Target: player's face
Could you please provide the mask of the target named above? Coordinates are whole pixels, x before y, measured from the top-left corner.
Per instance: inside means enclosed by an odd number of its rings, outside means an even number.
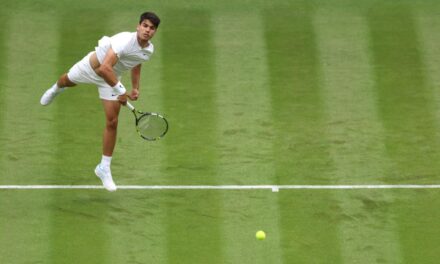
[[[148,20],[143,20],[137,27],[137,32],[138,38],[142,41],[147,41],[151,39],[154,35],[156,31],[156,29],[154,25]]]

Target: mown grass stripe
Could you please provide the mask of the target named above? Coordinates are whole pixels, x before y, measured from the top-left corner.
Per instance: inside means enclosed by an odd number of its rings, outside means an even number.
[[[386,133],[386,148],[393,170],[386,174],[385,182],[403,184],[408,182],[425,183],[432,180],[437,175],[440,168],[438,164],[440,146],[438,136],[436,117],[436,104],[433,98],[432,88],[427,80],[424,61],[421,52],[422,48],[420,34],[413,14],[409,5],[402,4],[398,5],[384,4],[370,10],[368,14],[368,22],[370,30],[370,47],[374,65],[375,91],[377,95],[379,108],[379,114]],[[429,206],[415,210],[411,208],[395,211],[398,227],[403,262],[434,262],[440,256],[434,241],[438,241],[439,233],[439,225],[434,223],[423,227],[412,223],[418,223],[425,218],[423,211],[429,212],[430,216],[440,216],[436,211],[428,208],[439,208],[439,203],[435,200],[426,200],[430,197],[414,194],[411,198],[412,203],[421,204],[429,204]]]
[[[51,112],[56,123],[52,136],[50,149],[55,152],[57,158],[53,175],[57,175],[55,180],[59,183],[98,184],[99,180],[94,174],[94,169],[100,160],[102,153],[102,136],[105,120],[102,104],[95,85],[79,85],[69,89],[57,97],[51,105],[46,107],[44,111]],[[78,262],[86,263],[108,263],[108,249],[109,237],[103,220],[108,215],[109,207],[105,202],[101,203],[92,202],[98,197],[92,197],[89,192],[78,196],[56,192],[52,192],[53,198],[51,205],[52,209],[50,238],[49,242],[51,247],[50,263],[62,263],[66,259],[74,259]],[[70,14],[76,11],[61,12],[52,23],[58,25],[57,32],[52,38],[58,41],[57,68],[56,73],[57,77],[47,80],[46,87],[50,87],[62,73],[66,72],[96,46],[98,39],[108,32],[108,25],[107,21],[111,14],[101,14],[99,20],[95,19],[96,11],[82,11],[81,20]],[[117,184],[118,176],[117,162],[113,162],[113,174]],[[78,201],[83,201],[82,206],[78,206]],[[65,34],[67,29],[70,34]]]
[[[52,54],[57,43],[51,38],[56,31],[53,25],[46,22],[51,18],[49,14],[41,14],[29,22],[32,12],[16,12],[6,15],[0,19],[3,23],[0,44],[2,63],[0,71],[1,83],[2,115],[4,119],[0,121],[0,137],[1,153],[0,157],[1,181],[14,180],[18,183],[35,183],[39,180],[44,183],[50,173],[53,157],[42,142],[49,140],[52,126],[47,122],[48,114],[40,112],[38,87],[44,83],[46,70],[54,68],[54,62],[45,57]],[[2,214],[0,221],[1,234],[0,239],[0,263],[24,263],[31,258],[36,262],[45,262],[49,249],[47,244],[50,215],[45,212],[38,213],[29,208],[25,197],[20,197],[6,192],[1,195],[0,201]],[[35,206],[40,206],[50,200],[50,195],[46,193],[33,200]],[[47,52],[40,52],[42,47],[48,48]],[[29,248],[29,243],[35,245]],[[35,32],[40,32],[36,37]],[[31,42],[29,36],[33,36]]]
[[[7,68],[9,60],[7,52],[7,37],[10,33],[9,32],[10,28],[9,23],[9,15],[2,9],[0,12],[0,22],[3,26],[0,30],[0,61],[2,62],[0,65],[0,82],[6,84],[9,77],[7,73]],[[4,126],[5,112],[4,110],[0,112],[0,160],[3,160],[6,153],[3,147],[3,143],[8,139],[3,135],[4,131]],[[7,91],[4,85],[0,89],[0,100],[4,102],[5,100]]]
[[[323,83],[327,112],[329,120],[326,131],[331,142],[331,154],[338,177],[335,181],[340,183],[363,182],[367,179],[376,182],[381,183],[377,176],[382,175],[387,171],[387,163],[385,147],[383,142],[384,130],[378,117],[372,75],[368,46],[368,26],[363,15],[325,9],[315,14],[315,27],[317,32],[323,75]],[[371,208],[364,205],[369,202],[388,204],[394,200],[393,196],[388,192],[376,191],[369,193],[336,192],[336,196],[341,212],[344,217],[339,223],[341,250],[344,259],[343,263],[375,263],[379,261],[384,263],[401,262],[399,246],[394,242],[398,240],[395,230],[395,224],[390,211],[381,211],[371,212]]]
[[[440,20],[436,13],[428,12],[418,12],[416,19],[418,35],[420,38],[421,54],[425,67],[425,72],[428,84],[431,87],[432,95],[435,105],[436,126],[439,127],[440,113],[440,75],[438,74],[440,71],[440,46],[437,44],[440,39]]]
[[[2,171],[1,181],[13,180],[17,182],[49,182],[48,171],[53,165],[53,157],[45,142],[50,141],[53,125],[49,122],[51,114],[40,110],[39,98],[44,88],[40,88],[46,80],[46,69],[54,69],[54,61],[41,52],[41,47],[44,46],[49,49],[48,54],[55,48],[56,42],[52,40],[44,40],[44,38],[51,37],[53,33],[53,27],[44,25],[49,17],[43,15],[42,19],[36,19],[34,23],[36,26],[24,31],[19,28],[25,26],[27,12],[20,12],[10,17],[10,21],[5,24],[10,26],[5,32],[4,50],[6,51],[5,60],[9,62],[4,69],[5,79],[1,88],[3,95],[2,113],[3,117],[1,131],[1,139],[2,159],[0,160]],[[30,47],[24,34],[33,34],[36,28],[44,26],[44,30]]]
[[[164,108],[168,115],[171,126],[164,145],[166,156],[163,166],[164,182],[176,184],[213,184],[216,180],[214,176],[218,160],[218,155],[215,147],[218,143],[217,132],[217,110],[215,106],[215,53],[213,41],[212,24],[210,12],[203,10],[181,10],[169,10],[162,15],[168,19],[161,27],[162,57],[163,68],[162,72],[163,102]],[[182,202],[167,206],[167,215],[166,219],[167,229],[167,258],[170,263],[210,263],[214,255],[217,262],[223,262],[223,243],[220,224],[218,220],[221,215],[220,195],[213,193],[193,193],[177,192]],[[187,239],[195,234],[197,234],[197,239]]]
[[[269,83],[272,110],[271,119],[271,125],[274,129],[273,146],[273,154],[277,184],[323,184],[331,181],[332,162],[329,153],[327,140],[322,130],[325,125],[325,111],[320,85],[319,62],[312,20],[313,6],[306,4],[284,9],[264,10],[264,27],[270,78]],[[283,253],[283,263],[302,262],[307,263],[320,262],[320,254],[325,254],[328,262],[339,263],[341,259],[339,247],[337,243],[337,226],[329,226],[325,217],[316,217],[317,214],[327,214],[328,209],[332,202],[332,194],[322,191],[311,197],[305,196],[301,193],[290,193],[280,192],[279,199],[279,227],[281,231],[281,246]]]
[[[216,150],[217,136],[215,132],[217,128],[217,110],[215,106],[215,63],[210,14],[204,11],[191,10],[167,11],[164,15],[168,17],[167,25],[162,28],[161,36],[162,48],[162,71],[163,99],[164,110],[168,113],[170,129],[164,144],[167,157],[164,166],[168,181],[176,183],[211,183],[213,179],[205,175],[214,175],[217,156]],[[193,16],[191,20],[183,21],[185,16]],[[189,175],[189,177],[182,177],[182,175]],[[194,38],[189,42],[189,37]]]
[[[218,129],[217,134],[221,141],[218,147],[219,156],[218,175],[225,182],[250,184],[274,180],[273,160],[271,156],[273,131],[270,121],[271,117],[271,106],[270,93],[268,89],[268,73],[266,57],[266,50],[263,33],[252,29],[263,27],[260,16],[256,14],[243,15],[239,12],[222,12],[215,16],[216,68],[216,103],[218,110]],[[241,175],[238,179],[236,175]]]
[[[216,175],[223,183],[228,182],[243,184],[257,183],[274,181],[274,167],[271,158],[271,134],[272,130],[268,123],[270,119],[270,98],[267,88],[268,79],[267,72],[266,49],[264,39],[264,32],[253,29],[263,27],[262,20],[258,13],[244,15],[240,12],[220,12],[215,14],[214,25],[216,52],[216,73],[217,77],[216,88],[216,104],[220,113],[218,117],[219,137],[222,138],[219,148],[220,156]],[[226,263],[282,263],[279,241],[278,219],[271,216],[278,215],[278,196],[270,196],[263,199],[252,199],[243,194],[222,193],[223,212],[224,222],[222,228],[226,242],[225,247]],[[259,229],[264,229],[270,238],[265,245],[266,250],[258,250],[258,247],[249,247],[255,240],[254,233]],[[235,235],[245,229],[248,236],[238,237]],[[246,224],[237,224],[246,218]]]

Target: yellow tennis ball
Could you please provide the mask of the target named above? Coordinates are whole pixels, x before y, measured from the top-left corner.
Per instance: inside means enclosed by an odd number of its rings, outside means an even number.
[[[260,232],[259,230],[256,234],[256,238],[259,240],[263,240],[267,237],[266,236],[265,232],[260,230]]]

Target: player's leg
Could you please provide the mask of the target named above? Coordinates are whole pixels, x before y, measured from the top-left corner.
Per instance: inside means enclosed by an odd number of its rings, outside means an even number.
[[[108,156],[112,156],[116,141],[118,121],[119,111],[120,113],[121,104],[117,101],[103,100],[102,99],[106,118],[106,124],[104,132],[103,141],[103,155]]]
[[[72,87],[76,85],[76,83],[72,82],[69,78],[67,73],[66,73],[62,75],[54,85],[57,89],[60,89],[68,87]]]
[[[45,92],[41,98],[40,103],[43,105],[47,105],[51,103],[57,95],[63,92],[68,87],[72,87],[80,83],[93,83],[94,79],[90,76],[95,74],[91,68],[89,60],[90,53],[81,60],[69,69],[68,73],[63,74],[52,87],[51,87]]]
[[[95,172],[97,176],[101,179],[105,188],[110,191],[116,191],[116,186],[113,181],[110,168],[113,152],[116,142],[117,130],[118,122],[118,118],[121,106],[119,101],[110,100],[106,100],[102,99],[106,120],[106,125],[104,130],[103,139],[103,153],[101,163],[96,167]]]
[[[61,93],[68,87],[72,87],[76,85],[75,83],[70,80],[67,73],[64,73],[57,81],[57,82],[44,93],[40,100],[41,105],[47,105],[51,103],[57,95]]]

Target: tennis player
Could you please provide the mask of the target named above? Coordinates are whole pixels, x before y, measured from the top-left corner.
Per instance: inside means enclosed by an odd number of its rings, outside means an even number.
[[[118,120],[121,104],[125,104],[128,98],[131,100],[137,100],[139,95],[139,85],[141,69],[141,64],[150,59],[154,51],[154,47],[150,40],[155,34],[160,22],[159,17],[152,12],[145,12],[140,17],[139,23],[135,32],[123,32],[110,37],[105,36],[100,39],[95,50],[89,53],[80,61],[73,66],[67,73],[63,74],[55,84],[45,92],[41,98],[40,103],[44,106],[48,105],[54,100],[56,96],[64,92],[68,87],[72,87],[78,84],[95,84],[99,92],[99,96],[102,101],[106,118],[106,126],[104,130],[103,141],[103,153],[101,162],[95,167],[95,173],[101,180],[105,188],[109,191],[115,191],[117,188],[113,180],[110,167],[112,156],[116,141]],[[131,80],[132,88],[128,94],[125,87],[121,82],[121,76],[123,72],[131,70]]]

